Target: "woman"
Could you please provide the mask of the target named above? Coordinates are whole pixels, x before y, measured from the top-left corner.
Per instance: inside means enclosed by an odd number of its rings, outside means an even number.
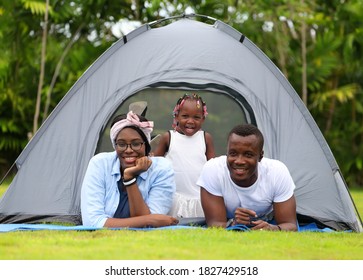
[[[161,157],[149,157],[151,133],[153,129],[153,123],[141,116],[137,115],[131,111],[126,115],[116,116],[111,125],[110,138],[115,151],[107,153],[101,153],[94,156],[90,161],[83,181],[81,195],[81,208],[83,225],[97,227],[158,227],[178,224],[178,220],[166,215],[171,208],[173,195],[175,191],[175,185],[173,169],[169,161]]]

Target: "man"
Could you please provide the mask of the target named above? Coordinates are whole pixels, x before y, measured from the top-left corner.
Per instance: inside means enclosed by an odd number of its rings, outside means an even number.
[[[226,227],[237,224],[243,224],[254,230],[274,230],[297,231],[296,210],[296,203],[294,195],[295,184],[286,166],[280,161],[263,157],[264,138],[259,129],[252,125],[248,124],[235,126],[230,132],[228,136],[227,155],[211,159],[204,166],[197,183],[201,188],[201,201],[206,220],[208,226],[219,227]]]

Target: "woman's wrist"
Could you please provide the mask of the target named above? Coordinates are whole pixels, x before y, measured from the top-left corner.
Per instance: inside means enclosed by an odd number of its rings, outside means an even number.
[[[129,181],[133,179],[134,178],[136,177],[132,174],[124,173],[122,177],[123,181]]]
[[[136,183],[136,179],[134,176],[133,178],[126,180],[128,179],[123,178],[123,185],[127,187],[132,185]]]

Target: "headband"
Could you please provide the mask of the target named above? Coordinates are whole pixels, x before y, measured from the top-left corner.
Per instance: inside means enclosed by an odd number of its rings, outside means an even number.
[[[151,132],[153,131],[153,127],[154,125],[153,121],[146,121],[140,122],[138,115],[137,115],[131,111],[127,114],[127,115],[126,119],[123,119],[117,122],[111,127],[110,134],[112,145],[115,149],[115,142],[118,134],[123,128],[131,126],[137,127],[141,129],[141,130],[145,135],[149,143],[150,143],[151,139]]]

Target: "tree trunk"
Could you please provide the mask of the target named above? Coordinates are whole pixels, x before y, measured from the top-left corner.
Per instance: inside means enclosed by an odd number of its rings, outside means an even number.
[[[331,99],[328,114],[325,129],[324,134],[327,135],[327,134],[330,130],[332,126],[333,119],[335,112],[337,98],[336,94],[333,94]],[[331,83],[331,87],[332,91],[336,91],[338,87],[339,81],[338,83],[338,78],[335,76],[333,76]]]
[[[38,88],[36,103],[36,105],[33,122],[33,135],[35,134],[38,129],[38,123],[40,108],[41,98],[41,94],[43,86],[44,78],[44,72],[46,56],[46,46],[47,36],[48,16],[49,0],[46,0],[46,6],[44,18],[43,32],[42,39],[41,61]]]
[[[81,24],[73,35],[63,52],[58,62],[54,73],[52,79],[51,83],[46,95],[46,103],[44,108],[43,115],[42,123],[44,122],[48,115],[49,108],[51,100],[51,96],[55,83],[57,79],[64,60],[65,58],[72,46],[75,42],[75,38],[77,38],[84,25],[85,24]]]
[[[277,35],[276,45],[278,54],[278,58],[279,66],[283,74],[285,75],[286,79],[288,79],[288,71],[286,66],[287,64],[286,60],[287,62],[286,56],[287,58],[286,51],[286,46],[287,42],[286,38],[288,37],[288,31],[287,33],[286,23],[278,20],[279,21],[275,22],[277,30],[278,30]],[[281,32],[284,36],[279,36],[280,33],[279,26],[281,26]]]
[[[302,69],[302,99],[306,106],[307,106],[307,72],[306,49],[306,25],[305,20],[306,19],[302,18],[301,29],[301,49]]]

